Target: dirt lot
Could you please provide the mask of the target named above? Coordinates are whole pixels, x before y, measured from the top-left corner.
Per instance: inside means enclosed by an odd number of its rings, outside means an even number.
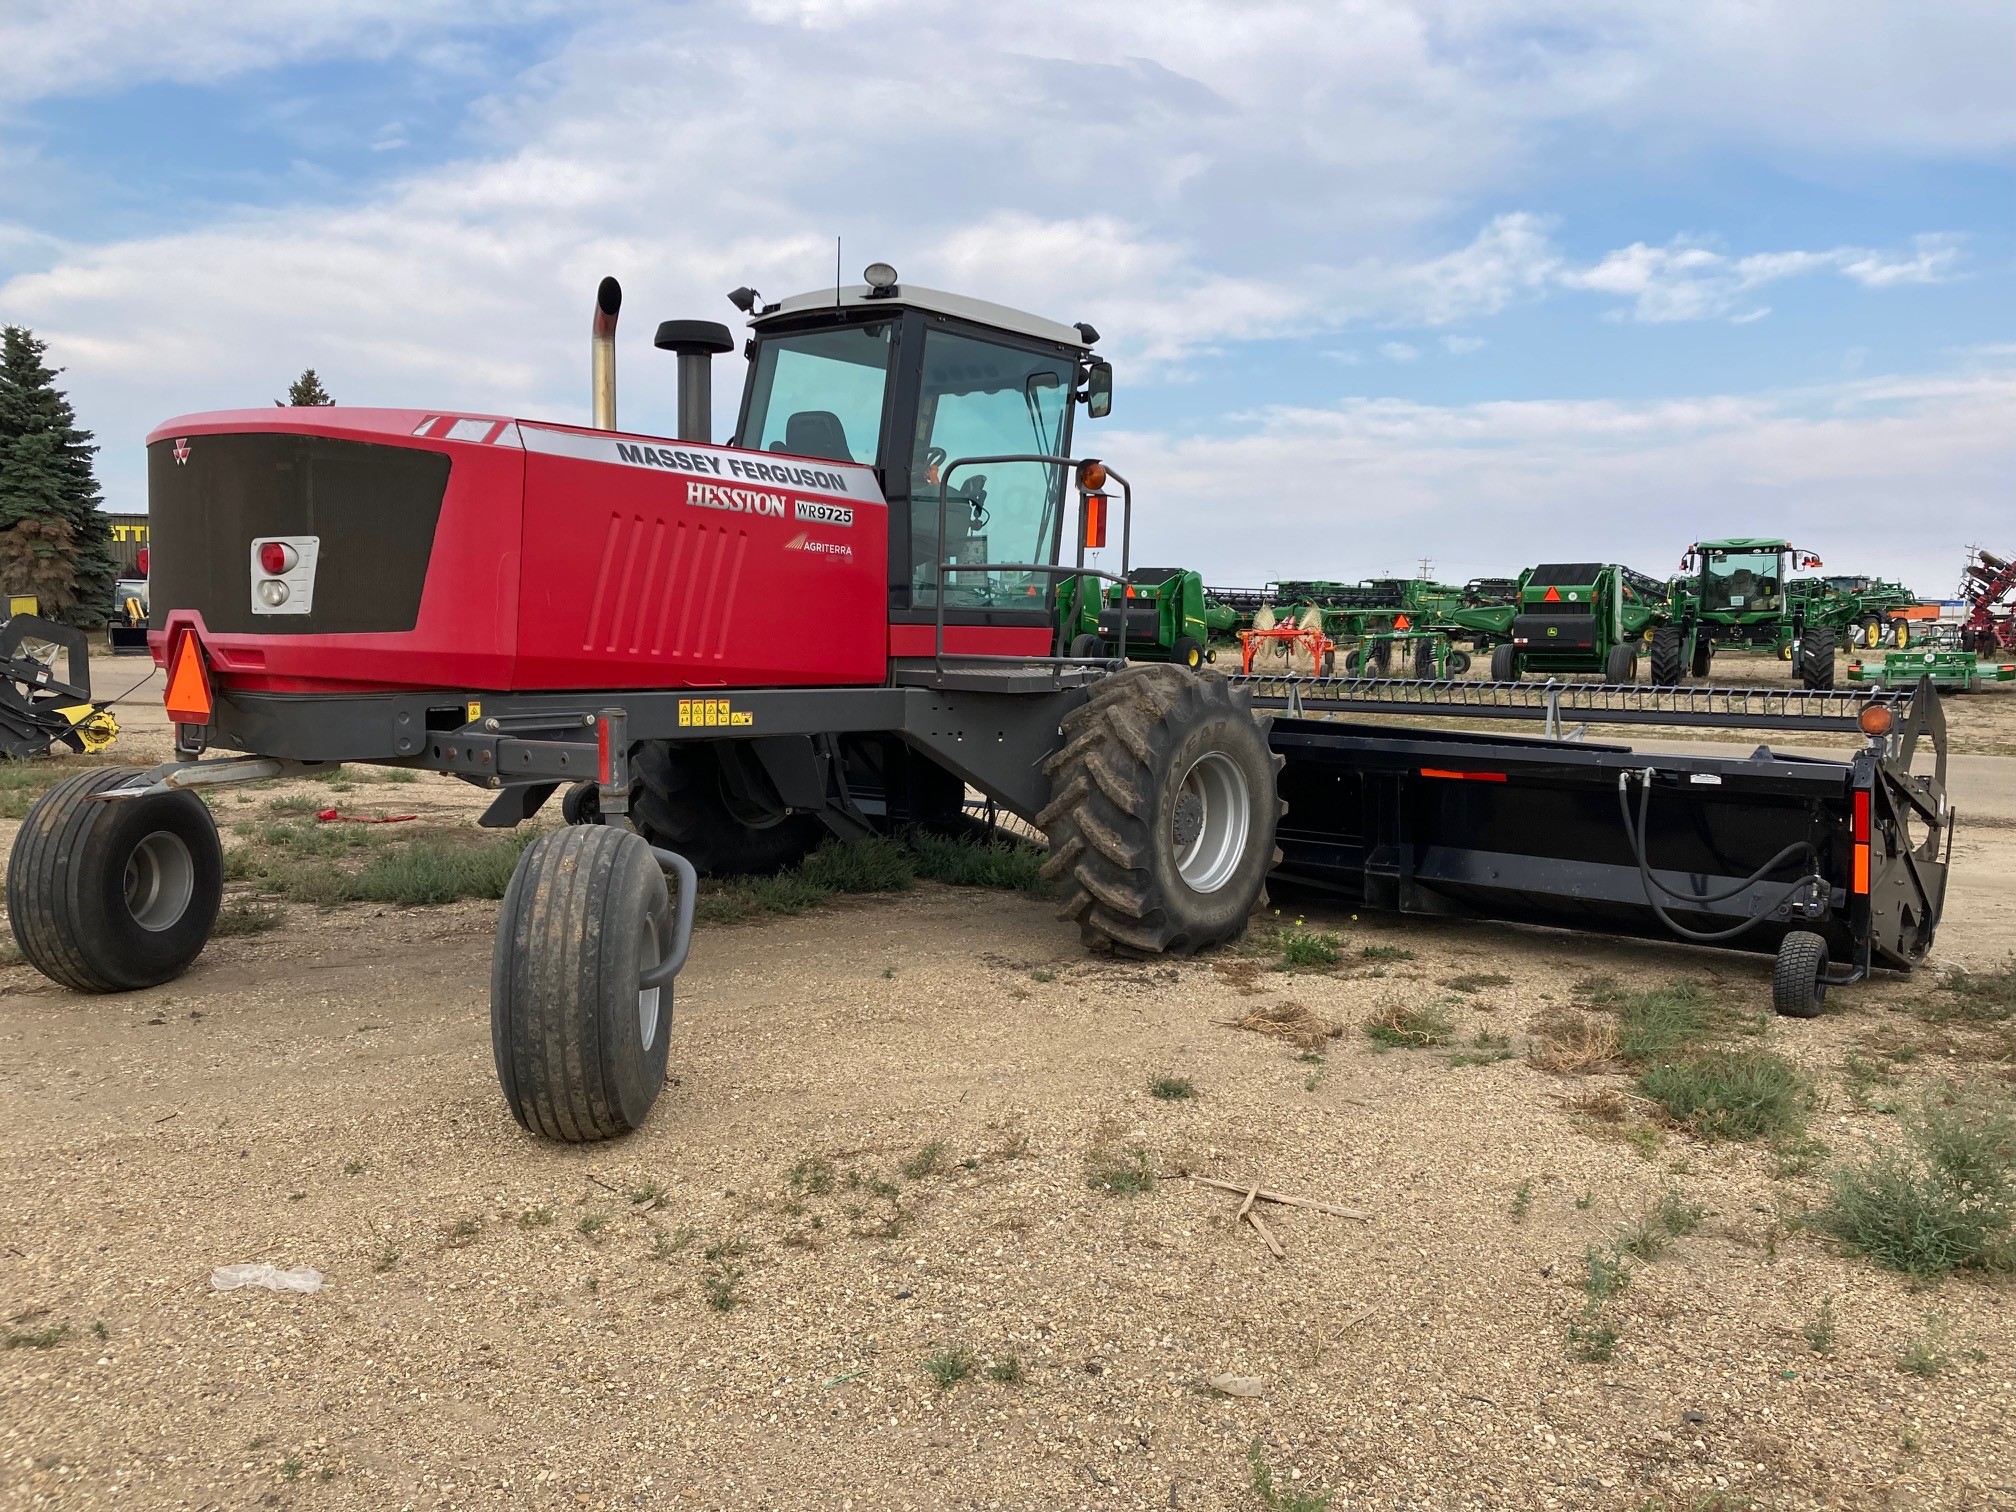
[[[1915,1090],[1941,1080],[2005,1087],[2016,1061],[2009,1022],[1953,1023],[1932,973],[1847,990],[1818,1022],[1764,1022],[1765,965],[1736,955],[1482,925],[1413,924],[1290,902],[1243,954],[1136,966],[1091,960],[1039,899],[931,884],[703,933],[679,985],[671,1085],[642,1133],[599,1148],[543,1145],[512,1125],[494,1085],[486,1023],[492,903],[287,905],[276,927],[219,940],[186,978],[155,994],[79,999],[20,966],[0,969],[0,1304],[0,1505],[77,1507],[1261,1508],[1250,1455],[1271,1467],[1277,1506],[1408,1508],[2016,1508],[2016,1321],[2008,1283],[1965,1273],[1919,1288],[1801,1223],[1826,1199],[1828,1166],[1895,1132]],[[1547,1018],[1574,1004],[1605,1028],[1632,994],[1688,981],[1737,1043],[1789,1057],[1816,1092],[1803,1134],[1712,1141],[1652,1115],[1629,1068],[1544,1072]],[[1940,965],[1988,972],[2016,950],[2016,761],[1971,769]],[[228,842],[253,853],[304,799],[430,825],[474,817],[482,796],[433,779],[405,786],[292,784],[221,799]],[[1629,1285],[1600,1309],[1613,1346],[1592,1347],[1592,1263],[1661,1202],[1692,1219],[1628,1258]],[[1265,1205],[1283,1260],[1236,1218],[1241,1200],[1184,1174],[1248,1181],[1364,1211],[1365,1221]],[[321,1269],[318,1295],[210,1291],[210,1268],[240,1260]],[[1311,1048],[1228,1024],[1292,1003],[1342,1029]],[[1446,1045],[1389,1049],[1361,1027],[1440,1018]],[[1336,936],[1337,964],[1276,970],[1312,931]],[[162,732],[137,709],[128,750],[144,756]]]

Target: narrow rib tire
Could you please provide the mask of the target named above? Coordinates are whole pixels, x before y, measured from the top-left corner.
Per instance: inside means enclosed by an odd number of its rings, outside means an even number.
[[[1519,680],[1521,673],[1517,648],[1509,644],[1501,644],[1492,649],[1490,667],[1491,680],[1497,682],[1507,682]]]
[[[1653,686],[1670,688],[1679,686],[1682,680],[1684,646],[1680,629],[1673,626],[1663,626],[1654,632],[1650,648],[1650,676]]]
[[[1823,1009],[1827,985],[1824,976],[1828,963],[1828,949],[1823,937],[1810,931],[1796,930],[1788,933],[1781,943],[1774,963],[1772,991],[1773,1010],[1780,1016],[1808,1019],[1819,1016]]]
[[[1628,642],[1620,642],[1611,648],[1606,658],[1605,675],[1606,682],[1613,685],[1630,685],[1636,682],[1636,656],[1634,646]]]
[[[1130,955],[1191,954],[1239,936],[1263,898],[1265,877],[1280,858],[1273,839],[1281,811],[1275,775],[1283,760],[1271,752],[1248,699],[1220,677],[1164,665],[1131,668],[1099,683],[1090,700],[1062,720],[1065,745],[1044,764],[1054,795],[1037,819],[1052,848],[1042,873],[1063,895],[1060,917],[1076,921],[1088,948]]]
[[[491,1019],[495,1066],[508,1106],[522,1127],[549,1138],[576,1143],[615,1137],[642,1124],[664,1085],[672,1010],[670,986],[644,993],[637,984],[643,972],[663,959],[673,933],[665,878],[647,843],[635,833],[607,826],[578,826],[547,832],[520,859],[502,904],[493,952]]]
[[[8,869],[7,898],[12,930],[26,960],[53,981],[81,992],[108,993],[153,987],[180,976],[203,950],[215,925],[223,888],[223,857],[215,823],[206,805],[191,792],[177,792],[107,803],[90,801],[87,795],[130,784],[143,775],[138,768],[96,768],[64,778],[33,805],[16,836]]]
[[[1193,669],[1200,668],[1204,664],[1205,649],[1202,643],[1191,637],[1177,637],[1172,648],[1172,658],[1177,664]]]

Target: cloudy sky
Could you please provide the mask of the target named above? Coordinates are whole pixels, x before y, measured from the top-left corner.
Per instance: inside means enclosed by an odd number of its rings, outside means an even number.
[[[1556,558],[1616,557],[1662,575],[1697,537],[1787,533],[1838,569],[1900,574],[1927,595],[1949,592],[1968,542],[2016,548],[2016,7],[2003,0],[1100,0],[711,0],[633,5],[484,0],[11,0],[0,8],[0,318],[40,332],[99,440],[110,506],[142,505],[141,436],[171,414],[269,401],[310,364],[340,400],[585,419],[587,310],[599,275],[623,279],[625,427],[670,430],[673,374],[648,337],[660,317],[736,318],[722,292],[748,282],[772,298],[829,282],[836,235],[849,267],[888,259],[906,278],[1097,325],[1120,374],[1114,417],[1079,434],[1141,483],[1143,555],[1202,566],[1218,582],[1433,569],[1454,580]]]

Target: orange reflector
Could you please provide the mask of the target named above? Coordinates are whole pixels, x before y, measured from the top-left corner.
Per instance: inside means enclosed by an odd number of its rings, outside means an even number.
[[[1560,602],[1560,595],[1557,587],[1551,585],[1543,596],[1543,602]]]
[[[1106,544],[1107,528],[1108,496],[1102,493],[1093,492],[1084,495],[1082,512],[1083,544],[1087,550],[1102,549]]]
[[[1862,709],[1858,717],[1858,723],[1861,730],[1866,736],[1875,737],[1885,735],[1890,731],[1893,721],[1892,711],[1886,706],[1871,703]]]
[[[1505,772],[1469,771],[1425,767],[1420,769],[1420,776],[1431,778],[1494,782],[1504,783],[1508,780]]]
[[[184,628],[177,636],[168,658],[169,671],[164,704],[170,719],[179,724],[206,726],[212,722],[214,706],[208,673],[199,640],[194,632]]]
[[[1852,891],[1858,895],[1867,895],[1870,888],[1870,791],[1859,788],[1854,794],[1853,829],[1853,860]]]

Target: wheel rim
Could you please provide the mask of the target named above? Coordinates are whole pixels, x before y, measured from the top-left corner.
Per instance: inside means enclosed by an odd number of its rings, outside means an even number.
[[[639,988],[637,1009],[641,1049],[648,1051],[653,1047],[659,1026],[661,987]],[[647,915],[642,922],[639,946],[641,969],[648,970],[658,965],[663,957],[653,920]]]
[[[185,914],[195,891],[195,868],[192,854],[182,838],[164,830],[145,835],[128,858],[124,872],[123,887],[125,906],[137,924],[151,932],[162,932],[174,926]]]
[[[1211,893],[1225,886],[1237,870],[1244,853],[1251,821],[1251,795],[1246,775],[1237,764],[1221,752],[1207,752],[1190,765],[1180,783],[1172,817],[1173,838],[1178,871],[1184,883],[1197,893]]]

